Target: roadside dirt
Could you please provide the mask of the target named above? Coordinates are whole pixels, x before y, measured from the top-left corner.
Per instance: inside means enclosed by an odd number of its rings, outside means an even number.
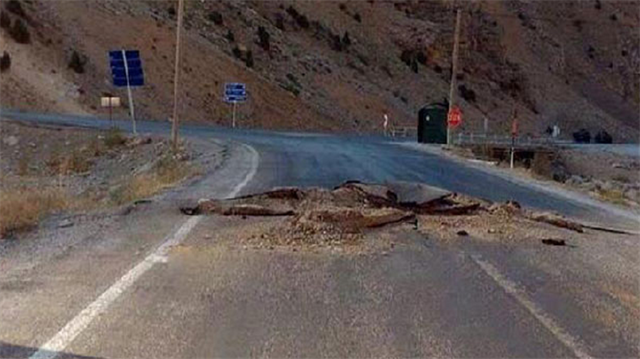
[[[104,131],[28,125],[16,122],[2,121],[0,127],[0,229],[0,237],[10,237],[36,226],[40,220],[51,214],[65,212],[76,213],[117,207],[150,197],[199,173],[197,161],[203,152],[198,147],[190,144],[183,146],[178,154],[174,154],[167,140],[159,137],[142,136],[134,138],[117,131]]]

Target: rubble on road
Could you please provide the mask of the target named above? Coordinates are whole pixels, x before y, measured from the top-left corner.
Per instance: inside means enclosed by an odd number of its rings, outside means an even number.
[[[566,230],[583,234],[585,226],[553,213],[532,211],[522,208],[518,202],[493,203],[454,193],[419,183],[399,182],[380,184],[372,184],[350,181],[331,189],[314,188],[304,189],[294,187],[278,188],[270,191],[224,200],[200,200],[196,205],[182,207],[181,211],[188,215],[211,214],[226,216],[259,217],[283,217],[283,221],[273,228],[251,236],[247,240],[267,247],[308,245],[314,246],[356,245],[367,233],[392,224],[409,223],[412,231],[428,235],[438,233],[440,239],[461,241],[477,239],[507,241],[533,240],[538,241],[548,238],[567,237]]]

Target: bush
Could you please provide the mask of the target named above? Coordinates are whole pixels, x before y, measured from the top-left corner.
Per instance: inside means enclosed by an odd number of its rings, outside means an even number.
[[[4,50],[2,57],[0,57],[0,72],[4,72],[10,68],[11,64],[11,59],[10,54],[5,51]]]
[[[114,127],[109,130],[105,136],[104,141],[105,146],[109,149],[111,149],[118,146],[124,145],[126,142],[126,137],[121,133],[123,132],[119,129]]]
[[[9,32],[10,36],[18,43],[23,44],[27,44],[31,42],[30,34],[24,22],[20,19],[16,19],[14,23]]]
[[[412,50],[403,50],[400,56],[401,61],[405,63],[413,72],[418,73],[418,63],[416,53],[416,51]]]
[[[5,9],[10,12],[20,17],[25,18],[26,18],[26,14],[23,8],[22,9],[22,4],[17,0],[10,0],[5,3]]]
[[[86,63],[87,60],[85,56],[80,55],[76,50],[73,50],[68,66],[70,68],[76,73],[79,74],[83,74],[85,71],[84,67]]]
[[[222,25],[223,23],[223,17],[221,13],[217,11],[214,11],[210,13],[209,12],[208,19],[211,21],[215,24],[218,25]]]
[[[11,27],[11,19],[7,12],[1,11],[0,12],[0,28],[7,29],[8,31]]]
[[[259,44],[265,51],[269,51],[270,47],[270,35],[267,30],[263,26],[259,26],[258,29]]]
[[[35,226],[41,218],[51,213],[67,208],[70,204],[70,198],[68,194],[59,189],[55,188],[44,189],[40,188],[23,188],[15,190],[0,190],[0,238],[8,236],[14,233],[26,230]]]
[[[461,97],[466,101],[471,102],[475,102],[476,100],[476,96],[475,92],[471,89],[467,88],[466,85],[463,84],[458,86],[458,90]]]
[[[253,68],[254,64],[254,60],[251,49],[248,52],[247,50],[246,56],[245,63],[247,67],[252,68]]]
[[[235,41],[235,37],[233,32],[230,30],[228,30],[226,36],[225,34],[226,39],[230,42],[234,42]]]
[[[310,24],[306,16],[302,14],[299,13],[293,6],[289,6],[287,9],[287,13],[293,18],[300,27],[305,29],[309,28]]]
[[[283,31],[285,30],[284,20],[284,16],[280,13],[276,13],[275,16],[275,27]]]
[[[345,32],[342,39],[342,43],[345,47],[349,47],[347,46],[351,45],[351,41],[348,32]]]

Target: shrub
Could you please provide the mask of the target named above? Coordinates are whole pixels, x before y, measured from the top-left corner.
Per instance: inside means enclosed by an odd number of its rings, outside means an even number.
[[[309,22],[308,18],[304,15],[299,13],[293,6],[289,6],[286,11],[296,22],[300,27],[305,29],[309,28],[310,23]]]
[[[351,45],[351,41],[348,32],[345,32],[342,39],[342,44],[346,47],[350,45]]]
[[[71,57],[69,61],[68,67],[72,69],[75,73],[79,74],[83,74],[85,71],[84,67],[86,63],[87,60],[85,56],[80,55],[76,50],[73,50]]]
[[[332,49],[339,52],[343,50],[343,46],[342,41],[339,35],[334,34],[330,34],[329,36],[330,46]]]
[[[260,46],[266,51],[269,51],[270,47],[270,35],[267,30],[263,26],[259,26],[258,29],[258,34]]]
[[[466,85],[463,84],[458,86],[458,90],[461,97],[466,101],[471,102],[475,102],[476,100],[476,96],[475,92],[471,89],[467,88]]]
[[[7,12],[1,11],[0,12],[0,28],[7,29],[8,31],[11,27],[11,19]]]
[[[276,13],[275,16],[275,27],[283,31],[285,30],[284,20],[284,16],[280,13]]]
[[[235,41],[235,37],[233,32],[230,30],[228,30],[226,36],[225,34],[226,39],[230,42],[234,42]]]
[[[117,128],[113,128],[109,129],[104,138],[104,142],[105,146],[109,149],[111,149],[118,146],[124,145],[126,141],[126,137],[123,135],[121,130]]]
[[[58,189],[24,188],[19,189],[7,190],[0,190],[0,238],[5,237],[14,233],[26,230],[36,225],[41,218],[53,212],[67,208],[70,204],[69,198],[66,193]]]
[[[23,8],[21,3],[17,0],[10,0],[5,3],[5,9],[10,12],[20,17],[25,18],[26,18],[26,14]]]
[[[9,54],[5,51],[4,50],[2,57],[0,57],[0,72],[4,72],[8,70],[10,68],[11,64],[11,58]]]
[[[223,23],[223,17],[221,13],[217,11],[214,11],[210,13],[209,12],[208,19],[211,21],[215,24],[218,25],[222,25]]]
[[[253,68],[254,64],[254,60],[253,55],[251,50],[249,50],[248,52],[247,50],[246,56],[245,63],[247,67],[252,68]]]
[[[14,23],[9,32],[10,36],[18,43],[23,44],[28,44],[31,40],[29,31],[24,22],[20,19],[16,19]]]
[[[405,63],[413,72],[418,73],[418,63],[416,53],[417,52],[413,50],[409,50],[405,49],[406,50],[403,50],[400,56],[401,61]]]

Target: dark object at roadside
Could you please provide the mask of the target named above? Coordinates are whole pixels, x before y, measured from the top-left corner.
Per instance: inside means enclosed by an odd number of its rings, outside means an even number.
[[[293,6],[289,6],[286,11],[296,22],[300,27],[305,29],[309,28],[310,24],[307,17],[304,15],[299,13]]]
[[[591,141],[591,135],[589,131],[585,129],[580,130],[573,133],[574,142],[579,143],[590,143]]]
[[[29,44],[31,41],[30,34],[24,22],[20,19],[16,19],[13,25],[9,31],[10,36],[18,43],[23,44]]]
[[[358,22],[359,23],[363,22],[362,21],[361,15],[359,13],[355,13],[353,16],[354,20]]]
[[[4,72],[8,70],[10,68],[11,64],[11,58],[9,54],[5,51],[4,50],[2,57],[0,57],[0,72]]]
[[[277,13],[275,16],[275,24],[276,28],[281,29],[279,30],[285,31],[284,18],[282,14],[281,13]]]
[[[246,58],[245,63],[247,67],[252,68],[253,68],[254,64],[254,60],[253,56],[252,51],[249,50],[246,55]]]
[[[559,246],[566,246],[566,242],[565,240],[551,239],[542,239],[542,243],[546,245]]]
[[[465,230],[461,230],[456,233],[456,234],[460,236],[467,236],[469,235],[467,231]]]
[[[230,42],[234,42],[235,41],[235,37],[233,32],[230,30],[229,29],[226,35],[225,34],[226,39]]]
[[[174,7],[172,6],[168,8],[167,11],[170,16],[173,17],[176,15],[176,11]]]
[[[596,143],[603,144],[611,144],[613,141],[612,137],[607,131],[603,130],[602,130],[598,132],[594,138],[594,142]]]

